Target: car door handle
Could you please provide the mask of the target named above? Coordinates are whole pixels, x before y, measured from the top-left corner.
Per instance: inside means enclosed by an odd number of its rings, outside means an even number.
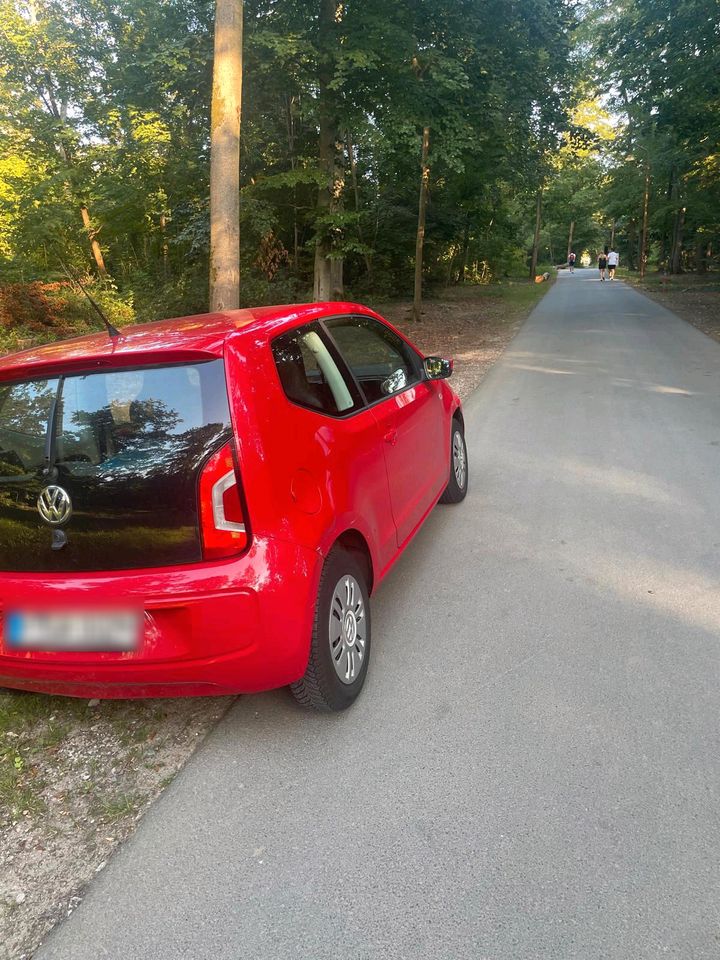
[[[383,438],[385,442],[390,444],[394,446],[397,441],[397,430],[392,429],[386,432]]]

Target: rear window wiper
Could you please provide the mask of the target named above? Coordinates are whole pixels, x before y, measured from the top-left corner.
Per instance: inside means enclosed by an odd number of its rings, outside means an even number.
[[[56,478],[57,472],[55,466],[57,454],[58,412],[61,406],[65,376],[60,376],[55,396],[49,411],[45,445],[45,466],[43,471],[44,477],[51,481]]]

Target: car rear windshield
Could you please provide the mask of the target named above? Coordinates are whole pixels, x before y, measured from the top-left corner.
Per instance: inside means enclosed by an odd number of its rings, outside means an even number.
[[[196,484],[199,468],[211,451],[230,437],[230,422],[223,363],[220,359],[198,364],[114,370],[0,385],[0,570],[111,569],[200,560]],[[38,512],[38,494],[51,483],[63,487],[72,501],[72,517],[63,528],[66,542],[62,548],[51,549],[51,529]]]

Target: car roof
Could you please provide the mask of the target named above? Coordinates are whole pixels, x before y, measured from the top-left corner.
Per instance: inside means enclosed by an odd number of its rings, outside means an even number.
[[[56,369],[65,370],[126,366],[156,362],[194,362],[222,355],[225,343],[229,337],[246,331],[266,339],[283,330],[314,319],[348,313],[360,313],[376,316],[373,311],[361,305],[348,302],[323,302],[317,303],[267,306],[195,315],[124,327],[115,339],[103,332],[60,341],[29,349],[0,358],[0,380],[16,380],[49,373]]]

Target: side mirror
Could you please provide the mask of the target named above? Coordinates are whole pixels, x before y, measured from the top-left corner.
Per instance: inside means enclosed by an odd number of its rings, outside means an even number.
[[[434,380],[447,379],[452,375],[454,363],[453,359],[446,359],[434,356],[424,358],[424,367],[426,380]]]

